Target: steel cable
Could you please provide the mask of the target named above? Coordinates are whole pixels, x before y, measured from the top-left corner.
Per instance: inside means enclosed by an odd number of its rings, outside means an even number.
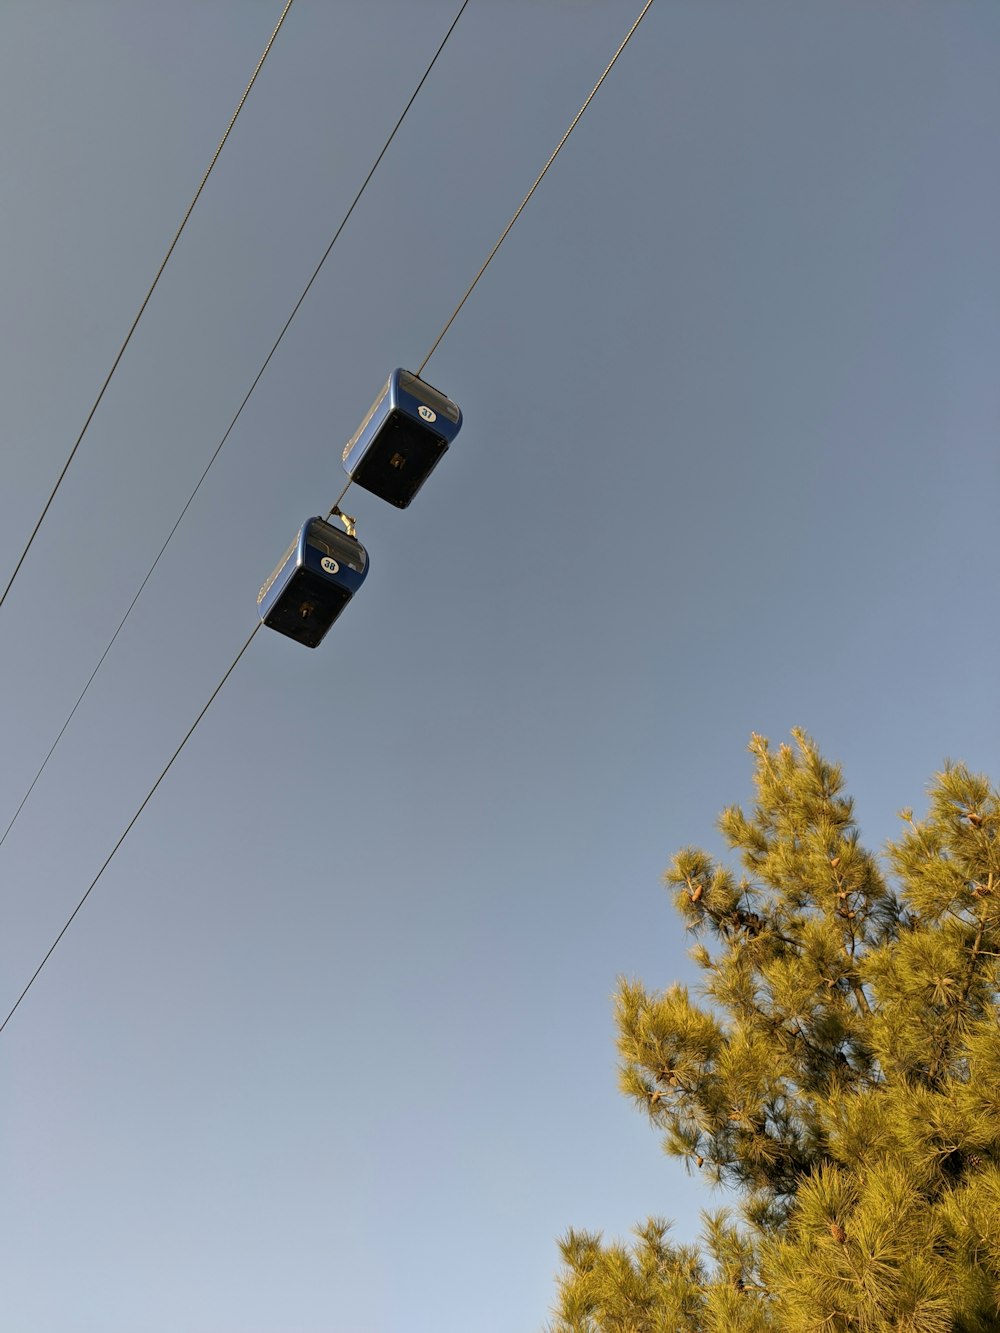
[[[2,1032],[27,994],[31,987],[120,847],[202,719],[243,656],[261,626],[258,622],[167,763],[131,819],[87,889],[40,962],[15,1003],[0,1026]]]
[[[121,346],[118,353],[35,525],[26,545],[0,598],[1,608],[15,581],[97,410],[181,236],[206,184],[289,11],[293,0],[286,0],[285,6],[221,140],[172,240],[164,258]]]
[[[417,375],[420,376],[495,256],[534,193],[627,45],[654,1],[646,0],[645,5],[589,95],[565,132],[522,202],[517,209],[483,264],[418,368]]]

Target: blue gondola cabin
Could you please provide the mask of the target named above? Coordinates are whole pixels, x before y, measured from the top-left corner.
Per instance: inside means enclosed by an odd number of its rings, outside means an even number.
[[[314,649],[319,643],[367,576],[368,560],[366,549],[356,539],[318,516],[305,523],[258,595],[258,610],[264,625]]]
[[[344,467],[352,482],[400,508],[407,507],[460,430],[463,416],[457,405],[440,392],[404,369],[396,369],[391,375],[354,436],[343,450]]]

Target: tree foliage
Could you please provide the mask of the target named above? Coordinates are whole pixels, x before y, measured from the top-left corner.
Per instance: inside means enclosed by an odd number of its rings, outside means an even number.
[[[691,954],[705,974],[698,1002],[679,984],[657,993],[634,981],[621,981],[616,999],[621,1088],[662,1132],[665,1150],[731,1194],[733,1208],[706,1215],[701,1248],[673,1244],[661,1219],[649,1219],[630,1244],[605,1244],[600,1236],[571,1230],[564,1240],[553,1333],[855,1333],[986,1333],[1000,1326],[1000,796],[984,778],[951,764],[932,783],[928,816],[919,823],[904,809],[902,836],[888,847],[885,864],[862,846],[839,768],[825,761],[805,733],[794,732],[795,745],[773,752],[763,737],[752,738],[757,802],[751,815],[734,806],[723,811],[718,824],[741,867],[738,873],[691,846],[678,853],[663,878],[696,942]]]

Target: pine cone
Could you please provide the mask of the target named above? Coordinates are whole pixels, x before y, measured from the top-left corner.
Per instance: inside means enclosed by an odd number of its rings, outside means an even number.
[[[743,909],[737,908],[734,914],[736,922],[746,930],[748,936],[754,937],[760,934],[764,927],[764,920],[759,914]]]
[[[693,903],[697,903],[702,896],[704,889],[703,884],[698,884],[690,895],[690,901]]]
[[[830,1222],[830,1231],[835,1241],[839,1244],[844,1244],[846,1241],[846,1233],[843,1227],[835,1220]]]
[[[836,869],[840,865],[841,861],[840,856],[836,856],[831,858],[829,862],[832,868]]]

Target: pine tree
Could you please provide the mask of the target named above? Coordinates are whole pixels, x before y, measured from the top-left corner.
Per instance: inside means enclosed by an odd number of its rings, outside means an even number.
[[[605,1244],[600,1236],[571,1230],[563,1242],[553,1333],[997,1333],[1000,1320],[1000,796],[983,777],[951,764],[932,783],[928,816],[920,823],[905,809],[903,834],[881,861],[862,846],[839,768],[826,762],[806,734],[794,732],[795,745],[772,752],[764,738],[752,737],[757,802],[752,815],[730,806],[718,826],[742,867],[738,874],[694,847],[680,851],[663,878],[696,942],[691,954],[706,976],[699,1002],[680,984],[658,993],[622,980],[616,999],[621,1088],[663,1133],[665,1151],[729,1193],[733,1208],[706,1215],[700,1248],[672,1244],[663,1221],[650,1218],[630,1244]]]

